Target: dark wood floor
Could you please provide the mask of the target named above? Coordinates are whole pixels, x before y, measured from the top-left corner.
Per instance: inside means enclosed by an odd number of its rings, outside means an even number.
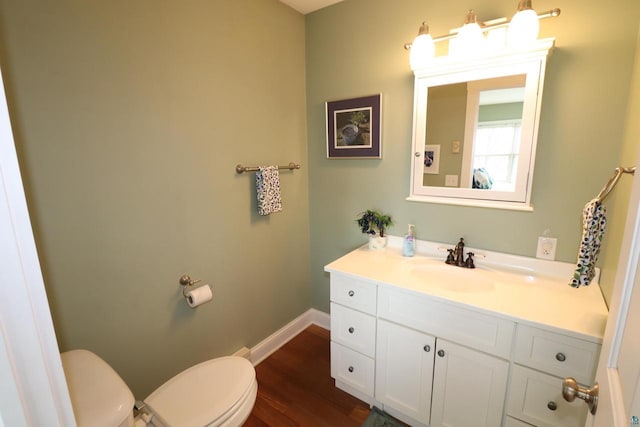
[[[276,426],[280,427],[297,426],[316,426],[339,427],[360,426],[369,415],[369,405],[336,388],[330,374],[330,332],[313,324],[262,362],[256,366],[258,385],[258,392],[255,407],[243,427]]]

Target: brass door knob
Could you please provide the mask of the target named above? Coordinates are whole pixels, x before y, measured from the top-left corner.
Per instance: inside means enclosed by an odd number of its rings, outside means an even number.
[[[588,404],[591,414],[595,415],[597,410],[599,386],[596,382],[592,388],[583,388],[579,386],[574,378],[569,377],[564,379],[563,383],[562,392],[564,399],[569,402],[574,401],[576,397],[583,400]]]

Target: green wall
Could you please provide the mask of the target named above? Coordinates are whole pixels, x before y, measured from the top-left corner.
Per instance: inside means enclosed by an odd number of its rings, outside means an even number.
[[[168,378],[196,362],[231,353],[243,346],[251,347],[309,308],[309,253],[305,95],[305,17],[276,0],[152,0],[87,2],[82,0],[48,2],[0,0],[0,52],[13,126],[47,289],[61,351],[87,347],[105,358],[121,375],[140,399]],[[302,170],[280,174],[284,211],[264,218],[256,214],[254,173],[236,175],[235,165],[283,164],[301,162]],[[214,301],[193,310],[183,300],[178,279],[184,272],[213,285]]]
[[[629,197],[631,193],[632,178],[625,174],[620,179],[614,190],[607,199],[607,232],[601,250],[601,286],[604,294],[608,297],[612,295],[615,276],[617,271],[620,249],[620,243],[623,237],[627,211],[629,206]],[[626,123],[620,157],[619,164],[626,167],[634,166],[639,167],[636,163],[640,149],[640,105],[640,33],[639,31],[632,77],[632,82],[629,88],[630,100],[626,114]]]
[[[522,114],[524,103],[522,102],[515,102],[513,103],[507,103],[484,105],[479,106],[478,111],[478,121],[481,122],[508,120],[517,120],[522,118]]]
[[[365,242],[353,221],[357,213],[368,208],[377,208],[391,215],[396,224],[389,233],[399,235],[405,232],[407,223],[415,224],[418,238],[454,244],[461,235],[470,246],[534,257],[538,236],[548,229],[558,240],[557,259],[574,263],[581,231],[581,211],[585,203],[598,193],[619,162],[640,13],[640,4],[635,0],[621,0],[615,7],[603,8],[600,1],[558,0],[550,4],[534,3],[540,9],[558,7],[563,10],[559,18],[541,21],[541,37],[555,36],[557,47],[549,60],[543,98],[532,200],[534,212],[521,212],[409,202],[405,200],[409,190],[413,94],[413,78],[403,44],[413,39],[422,20],[427,20],[432,34],[440,35],[461,24],[467,9],[473,7],[481,20],[513,15],[516,4],[513,0],[440,1],[434,0],[348,0],[307,16],[307,95],[312,287],[313,307],[329,311],[328,275],[323,272],[323,265]],[[382,93],[382,160],[326,160],[325,155],[324,105],[326,101]],[[619,206],[609,205],[609,215],[617,219]]]
[[[543,103],[532,213],[408,203],[413,98],[413,80],[402,45],[413,38],[421,21],[427,18],[435,35],[460,24],[468,7],[474,7],[482,20],[513,14],[513,0],[493,0],[438,2],[434,0],[348,0],[304,17],[276,0],[152,0],[96,2],[69,0],[54,2],[0,0],[0,55],[14,131],[44,275],[61,350],[88,348],[103,356],[123,376],[139,399],[173,374],[202,360],[252,346],[312,306],[328,312],[328,280],[323,265],[365,242],[354,223],[356,214],[369,207],[390,212],[396,223],[391,234],[403,234],[408,222],[416,224],[419,238],[452,243],[464,235],[471,246],[533,256],[537,237],[546,229],[559,238],[558,259],[573,262],[580,233],[580,209],[602,187],[619,161],[632,159],[638,148],[637,99],[627,109],[640,6],[635,0],[626,0],[615,8],[602,8],[596,1],[560,0],[549,6],[564,10],[559,18],[542,22],[542,36],[557,36],[557,48],[549,63]],[[382,93],[383,160],[326,160],[325,101]],[[300,161],[302,170],[281,173],[284,211],[265,218],[257,215],[252,174],[235,175],[235,164],[279,164]],[[626,209],[624,180],[608,204],[611,229],[603,250],[605,294],[615,268],[617,246]],[[176,280],[185,272],[214,285],[214,301],[195,310],[187,308]],[[638,94],[639,76],[630,87]]]

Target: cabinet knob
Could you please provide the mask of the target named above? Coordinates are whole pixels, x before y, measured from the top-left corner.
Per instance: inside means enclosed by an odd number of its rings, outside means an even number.
[[[547,405],[547,408],[552,411],[555,411],[557,408],[557,404],[553,401],[549,401]]]
[[[423,348],[425,352],[430,352],[431,348],[429,345],[425,345]]]
[[[566,356],[562,352],[558,352],[555,357],[557,361],[564,362],[566,360]]]
[[[348,296],[353,297],[355,293],[353,290],[351,290],[348,292]]]
[[[349,366],[348,369],[348,370],[351,374],[354,370],[354,367],[353,366]]]
[[[418,158],[422,155],[421,154],[420,152],[415,152],[414,156]]]
[[[348,330],[348,332],[352,334],[354,333],[354,329],[353,327],[349,327]]]
[[[440,350],[437,352],[438,356],[443,357],[445,356],[445,351],[441,349],[442,350]]]

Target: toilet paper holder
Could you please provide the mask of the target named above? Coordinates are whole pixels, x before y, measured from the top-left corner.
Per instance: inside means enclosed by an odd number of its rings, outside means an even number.
[[[179,282],[183,287],[182,291],[183,295],[183,297],[187,298],[187,296],[186,291],[192,286],[193,286],[198,283],[201,282],[201,279],[192,279],[189,275],[185,274],[180,277]]]

